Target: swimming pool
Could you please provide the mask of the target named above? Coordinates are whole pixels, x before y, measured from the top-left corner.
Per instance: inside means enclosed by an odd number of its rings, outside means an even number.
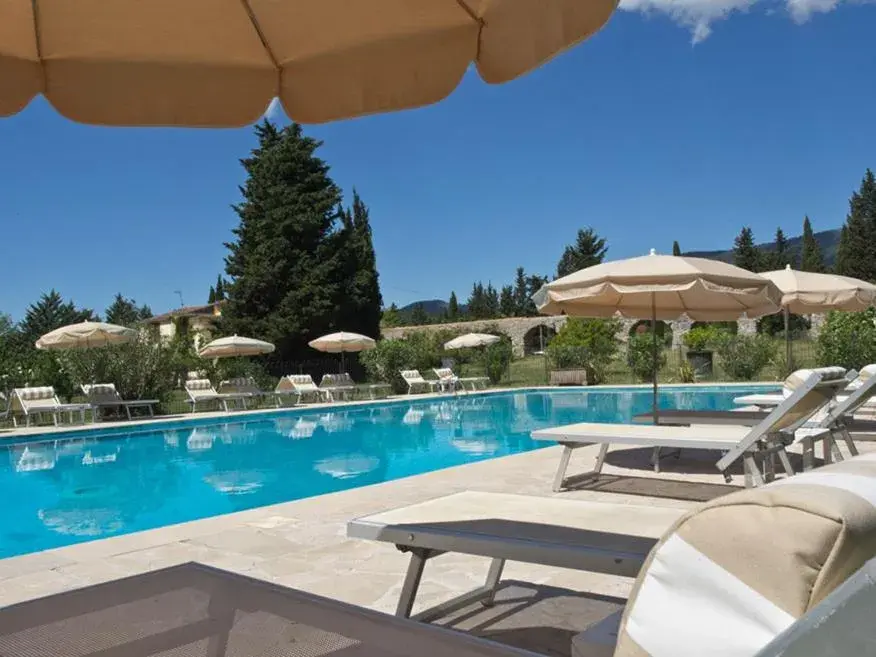
[[[8,457],[0,460],[0,553],[1,558],[373,484],[479,460],[545,447],[528,436],[534,429],[583,421],[627,423],[634,414],[650,411],[651,389],[630,387],[579,391],[537,390],[382,403],[343,408],[284,411],[223,421],[198,419],[112,430],[106,429],[48,436],[2,447]],[[733,407],[733,397],[767,389],[762,386],[664,388],[658,400],[662,408],[725,409]]]

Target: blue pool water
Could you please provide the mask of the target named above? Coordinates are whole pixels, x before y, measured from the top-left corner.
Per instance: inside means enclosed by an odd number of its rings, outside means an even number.
[[[627,423],[634,414],[650,411],[651,391],[640,387],[580,391],[525,391],[307,411],[280,411],[258,417],[218,423],[215,419],[189,420],[158,426],[145,426],[123,433],[105,429],[0,446],[6,453],[0,465],[0,558],[363,486],[479,460],[545,447],[528,436],[533,429],[584,421]],[[761,387],[663,389],[659,401],[662,408],[729,409],[735,396],[765,389]]]

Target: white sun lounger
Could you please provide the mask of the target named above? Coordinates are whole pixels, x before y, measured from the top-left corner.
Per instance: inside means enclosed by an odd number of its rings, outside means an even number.
[[[323,391],[328,401],[347,401],[352,399],[356,390],[356,386],[349,373],[342,373],[340,374],[324,374],[320,382],[319,388]]]
[[[775,407],[791,394],[792,389],[787,378],[781,392],[769,393],[757,393],[734,398],[734,403],[741,406],[756,406],[762,409],[770,409]],[[838,393],[837,400],[841,400],[847,395],[852,393],[868,379],[876,375],[876,364],[871,364],[862,368],[857,377],[851,376],[849,385]],[[876,411],[876,399],[868,401],[865,405]],[[856,374],[854,370],[849,370],[850,374]]]
[[[774,456],[778,457],[787,475],[795,474],[784,447],[795,440],[801,441],[810,464],[815,441],[829,436],[829,429],[800,427],[832,399],[836,390],[847,385],[841,369],[829,369],[822,371],[810,371],[790,397],[753,427],[726,425],[706,425],[674,426],[583,423],[532,431],[533,439],[558,442],[564,448],[553,485],[554,492],[565,488],[566,473],[573,450],[598,443],[600,448],[594,469],[575,478],[598,476],[603,466],[606,455],[611,444],[683,449],[689,448],[718,450],[725,453],[715,464],[729,483],[731,479],[727,469],[739,459],[743,461],[746,487],[761,485],[774,477]],[[831,461],[830,441],[824,441],[825,461]],[[655,471],[659,466],[659,454],[655,452]]]
[[[250,394],[240,393],[218,393],[208,379],[190,379],[185,382],[185,389],[189,398],[188,402],[191,406],[191,413],[195,412],[199,403],[217,402],[227,413],[229,410],[228,402],[240,402],[246,409],[246,399],[252,398]]]
[[[470,385],[473,391],[479,387],[486,389],[489,379],[486,377],[459,377],[454,374],[451,368],[434,368],[433,370],[436,375],[442,388],[453,390],[459,387],[465,388],[466,384]]]
[[[146,409],[150,417],[154,417],[154,406],[160,402],[156,399],[136,400],[124,400],[118,392],[114,384],[84,384],[80,387],[93,408],[95,420],[99,419],[101,410],[109,408],[119,410],[124,409],[128,419],[132,420],[131,408],[142,408]]]
[[[274,392],[277,397],[279,407],[281,397],[286,396],[296,396],[296,404],[306,400],[311,400],[317,402],[328,401],[326,391],[318,387],[315,383],[310,374],[298,374],[296,375],[287,375],[281,378]]]
[[[838,395],[803,425],[830,429],[830,436],[825,436],[824,441],[829,441],[831,452],[835,460],[842,460],[843,456],[836,443],[837,438],[843,439],[852,456],[859,454],[851,434],[876,432],[876,424],[871,420],[856,420],[853,416],[860,408],[872,400],[876,394],[876,376],[871,375],[876,371],[876,366],[867,366],[874,369],[865,376],[861,374],[856,381],[861,380],[860,384],[853,388],[852,394]],[[770,411],[762,410],[749,411],[745,410],[719,411],[676,410],[660,410],[657,423],[666,425],[715,424],[753,426],[768,416]],[[633,421],[645,424],[654,422],[651,413],[634,416]],[[846,375],[846,379],[854,378],[854,371]]]
[[[619,513],[619,505],[495,493],[467,491],[354,520],[348,524],[347,533],[349,537],[393,543],[399,550],[412,554],[395,615],[410,617],[426,561],[448,552],[489,557],[493,559],[484,586],[416,616],[417,620],[427,620],[477,600],[491,601],[502,575],[505,561],[515,561],[631,577],[635,577],[657,540],[684,513],[681,509],[623,505],[623,513]]]
[[[436,386],[440,385],[439,381],[424,379],[418,370],[400,370],[400,374],[402,378],[408,386],[408,393],[409,395],[415,392],[433,392]]]
[[[22,415],[25,419],[25,426],[30,427],[33,416],[50,415],[53,419],[53,424],[58,425],[64,413],[67,413],[71,422],[74,413],[79,413],[80,422],[85,423],[85,412],[91,409],[90,404],[67,404],[61,403],[51,385],[41,387],[29,387],[13,389],[11,397],[8,403],[8,412],[12,418],[14,426],[18,427],[18,417]]]
[[[615,623],[615,632],[594,626],[572,638],[572,656],[588,657],[596,644],[605,653],[604,636],[613,634],[617,644],[614,657],[699,657],[706,654],[728,657],[871,654],[876,637],[867,603],[874,600],[874,540],[876,536],[876,506],[870,493],[876,483],[876,455],[868,455],[764,486],[723,496],[683,513],[675,509],[498,494],[466,492],[355,520],[348,524],[348,536],[389,542],[412,555],[396,614],[409,617],[426,560],[451,552],[492,558],[486,584],[472,592],[411,617],[420,620],[432,619],[477,601],[492,605],[506,559],[637,578],[623,615],[606,618],[599,626]],[[836,615],[845,621],[836,624],[832,640],[849,647],[869,645],[869,651],[837,652],[827,649],[833,642],[812,636],[816,624]],[[826,649],[804,652],[815,640]],[[600,640],[590,641],[595,628]],[[782,652],[793,646],[797,652]]]

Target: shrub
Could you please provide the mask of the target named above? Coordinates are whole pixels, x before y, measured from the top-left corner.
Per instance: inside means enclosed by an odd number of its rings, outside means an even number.
[[[360,361],[372,379],[389,383],[395,393],[403,393],[407,391],[407,385],[399,374],[399,370],[413,369],[414,358],[412,345],[406,338],[397,340],[382,340],[378,342],[376,348],[360,354]]]
[[[749,381],[754,379],[762,369],[772,361],[775,353],[775,345],[771,339],[762,335],[724,335],[718,344],[718,352],[721,358],[724,371],[733,379]]]
[[[619,322],[613,319],[587,319],[569,318],[551,342],[547,349],[548,356],[554,368],[559,369],[579,367],[586,369],[589,383],[596,384],[604,382],[608,368],[618,351],[618,342],[616,334],[620,326]]]
[[[728,333],[716,326],[710,325],[694,326],[684,335],[683,340],[686,347],[691,351],[699,352],[708,350],[715,347],[721,338]]]
[[[484,348],[483,358],[486,374],[491,383],[495,384],[499,383],[509,368],[512,358],[512,348],[510,339],[506,336],[502,336],[502,340]]]
[[[696,374],[691,364],[684,359],[679,365],[677,369],[677,377],[680,383],[694,383],[696,380]]]
[[[876,310],[871,308],[863,312],[853,313],[834,311],[829,314],[819,334],[817,348],[817,356],[819,364],[825,366],[836,365],[860,370],[865,365],[876,362]]]
[[[630,336],[627,354],[627,362],[633,373],[642,381],[653,381],[655,375],[654,348],[653,339],[650,333],[644,333]],[[666,357],[658,341],[657,364],[656,372],[666,364]]]

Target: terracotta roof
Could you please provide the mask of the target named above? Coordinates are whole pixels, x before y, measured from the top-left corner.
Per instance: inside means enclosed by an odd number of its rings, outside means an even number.
[[[163,314],[154,316],[144,321],[145,324],[163,324],[168,322],[175,318],[209,317],[218,316],[220,313],[219,309],[226,301],[221,301],[215,304],[210,304],[195,306],[189,306],[178,308]]]

